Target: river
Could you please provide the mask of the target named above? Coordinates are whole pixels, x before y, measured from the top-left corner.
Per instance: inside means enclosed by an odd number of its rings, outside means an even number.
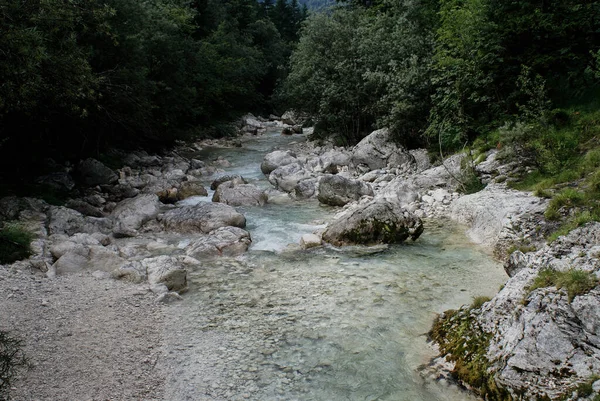
[[[425,337],[437,313],[471,302],[474,296],[494,295],[507,278],[501,266],[482,250],[469,243],[461,228],[447,222],[426,221],[424,234],[416,241],[388,247],[350,247],[342,249],[327,247],[304,251],[288,244],[298,244],[301,235],[316,230],[335,213],[336,208],[321,206],[314,200],[239,209],[247,217],[247,229],[254,239],[251,248],[243,257],[205,262],[201,268],[189,273],[190,291],[184,295],[184,301],[167,306],[163,336],[165,344],[161,367],[167,374],[165,399],[171,400],[344,401],[462,401],[477,399],[455,386],[422,378],[417,369],[435,356]],[[232,163],[226,174],[240,174],[261,188],[271,187],[259,168],[264,155],[276,147],[285,148],[291,141],[306,140],[303,136],[285,137],[271,131],[262,136],[246,140],[242,148],[206,149],[198,154],[199,158],[214,159],[221,155]],[[191,198],[186,204],[211,200],[206,198]]]

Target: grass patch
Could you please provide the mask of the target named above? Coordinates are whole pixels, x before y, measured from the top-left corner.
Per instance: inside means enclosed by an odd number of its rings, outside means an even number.
[[[11,336],[8,332],[0,331],[0,400],[9,400],[9,392],[11,388],[11,381],[18,369],[23,368],[28,368],[29,364],[22,350],[22,341],[16,338]]]
[[[584,193],[571,188],[566,188],[561,191],[552,198],[545,213],[545,217],[549,220],[558,220],[561,216],[559,210],[564,207],[570,208],[582,205],[586,198]]]
[[[430,338],[438,344],[442,353],[449,361],[454,362],[455,366],[452,372],[456,379],[468,385],[485,400],[496,400],[500,401],[511,400],[510,394],[496,384],[493,374],[489,369],[491,365],[486,356],[490,341],[491,335],[485,333],[475,324],[474,319],[471,315],[471,308],[447,311],[435,321],[432,329],[429,333]],[[478,297],[474,303],[478,303],[485,298]]]
[[[7,224],[0,231],[0,263],[5,264],[12,263],[16,261],[24,259],[30,256],[32,251],[30,245],[31,241],[34,239],[34,235],[19,225],[15,224]]]
[[[565,271],[559,271],[551,269],[544,269],[539,272],[532,285],[527,290],[527,296],[533,291],[540,288],[555,287],[558,289],[564,289],[568,292],[569,301],[573,300],[575,296],[586,294],[598,285],[599,281],[593,273],[573,269]]]
[[[476,296],[478,297],[474,297],[471,306],[472,309],[479,309],[485,303],[491,300],[491,298],[486,296]]]

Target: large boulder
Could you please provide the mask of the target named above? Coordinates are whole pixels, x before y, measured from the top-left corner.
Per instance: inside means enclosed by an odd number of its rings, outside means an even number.
[[[152,285],[163,284],[171,291],[176,291],[180,292],[187,289],[187,271],[179,261],[175,257],[163,255],[156,257],[143,259],[141,263],[146,270],[148,278],[148,282]]]
[[[106,234],[112,230],[112,220],[108,218],[99,218],[84,216],[75,210],[64,207],[50,207],[48,214],[48,235],[61,234],[72,235],[76,233],[93,233],[98,232]]]
[[[246,224],[246,220],[244,216],[236,211],[233,207],[220,203],[199,203],[198,205],[181,207],[169,211],[165,213],[159,218],[165,229],[183,232],[200,232],[209,233],[214,230],[221,227],[230,226],[244,228]]]
[[[352,150],[352,160],[355,165],[363,164],[368,166],[369,169],[379,169],[389,166],[396,167],[408,163],[414,163],[414,157],[402,147],[394,143],[388,129],[384,128],[373,132],[358,143]]]
[[[237,256],[243,254],[248,248],[252,241],[249,233],[241,228],[228,226],[219,228],[211,232],[207,235],[194,240],[184,249],[186,254],[197,259],[201,259],[224,256]]]
[[[119,203],[113,211],[111,216],[115,222],[113,232],[116,236],[135,236],[143,224],[157,216],[160,211],[161,205],[157,196],[153,194],[147,194],[145,195],[140,195],[134,198],[127,199]]]
[[[312,177],[311,173],[310,173],[304,169],[302,164],[296,162],[276,168],[269,176],[269,182],[278,189],[285,192],[292,192],[300,182]]]
[[[280,167],[288,165],[293,163],[297,163],[298,161],[295,154],[290,151],[284,151],[278,150],[268,154],[265,156],[261,165],[261,170],[264,174],[268,176],[273,171]]]
[[[396,177],[376,195],[377,197],[388,201],[397,203],[404,207],[415,201],[419,200],[420,196],[416,188],[411,183],[400,177]]]
[[[53,250],[55,255],[57,255],[57,250],[61,250],[61,255],[53,265],[54,271],[59,274],[84,271],[82,270],[111,272],[120,268],[128,262],[113,251],[100,245],[66,244],[62,243],[55,246]]]
[[[218,186],[213,196],[212,201],[214,202],[218,202],[233,206],[264,206],[267,202],[267,196],[264,191],[251,184],[241,184],[237,185],[232,181],[228,181]]]
[[[373,196],[374,194],[370,185],[362,181],[350,179],[337,175],[326,175],[319,180],[318,193],[318,200],[322,203],[335,206],[343,206],[350,202],[358,200],[363,196]]]
[[[344,212],[337,219],[330,223],[323,235],[323,240],[337,246],[356,244],[370,245],[380,243],[400,243],[410,237],[415,241],[423,231],[423,225],[421,220],[395,203],[382,200],[373,200],[365,204],[359,205]]]
[[[112,170],[97,160],[89,158],[80,162],[77,169],[80,178],[85,185],[91,186],[109,184],[115,183],[118,179],[117,174]]]

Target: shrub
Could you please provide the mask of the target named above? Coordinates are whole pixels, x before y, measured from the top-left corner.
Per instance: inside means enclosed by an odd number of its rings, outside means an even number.
[[[0,230],[0,263],[5,264],[24,259],[30,256],[31,252],[30,242],[34,239],[34,235],[18,225],[10,224]]]
[[[471,306],[474,309],[479,309],[485,303],[491,300],[491,298],[486,296],[476,296],[478,297],[474,297]]]
[[[8,400],[11,382],[13,376],[19,368],[27,368],[28,364],[27,360],[21,347],[22,341],[11,336],[6,331],[0,331],[0,400],[3,399]]]

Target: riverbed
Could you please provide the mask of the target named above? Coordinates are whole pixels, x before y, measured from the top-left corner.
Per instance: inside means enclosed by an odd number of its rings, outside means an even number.
[[[167,373],[165,400],[230,400],[401,401],[441,401],[476,400],[472,395],[448,383],[422,379],[418,370],[435,355],[425,336],[437,313],[469,303],[477,296],[493,296],[507,279],[501,265],[483,250],[470,245],[461,228],[447,221],[426,221],[424,234],[416,241],[387,247],[325,247],[301,251],[297,245],[301,235],[319,229],[338,210],[311,200],[238,208],[246,217],[253,244],[243,257],[206,262],[188,275],[190,290],[183,296],[185,301],[166,306],[163,356],[158,366]],[[273,130],[261,136],[244,139],[243,148],[206,148],[197,155],[200,159],[223,157],[232,163],[225,173],[239,174],[263,189],[270,185],[259,168],[265,154],[276,148],[284,149],[293,142],[307,140],[303,135],[286,137]],[[186,205],[211,200],[205,197],[188,199]]]

